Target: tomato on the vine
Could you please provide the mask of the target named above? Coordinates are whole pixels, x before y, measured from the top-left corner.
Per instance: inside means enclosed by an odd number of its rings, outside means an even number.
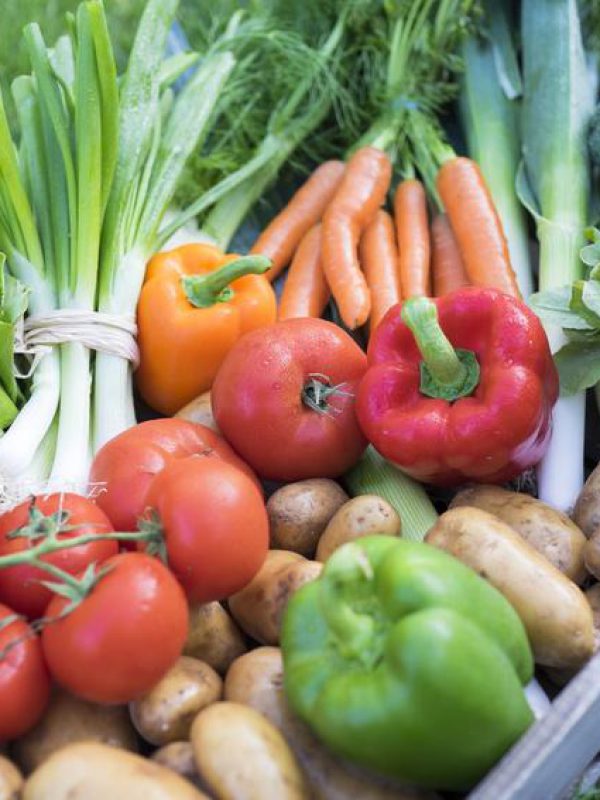
[[[41,541],[44,535],[54,531],[61,540],[80,536],[109,533],[113,530],[108,518],[92,501],[76,494],[66,493],[58,493],[32,498],[0,516],[0,557],[22,552]],[[17,612],[32,618],[41,617],[53,594],[41,582],[52,580],[49,574],[36,567],[23,564],[0,569],[0,602],[7,604]],[[91,563],[100,563],[118,552],[118,543],[113,540],[100,539],[89,543],[42,556],[42,560],[74,575],[82,571]],[[16,537],[10,535],[17,530],[22,534]]]
[[[40,640],[27,623],[10,608],[0,603],[0,742],[18,737],[33,727],[41,716],[48,702],[50,685],[48,671],[44,662]]]
[[[355,397],[359,383],[367,368],[367,356],[347,333],[332,323],[319,319],[299,318],[282,321],[244,335],[227,355],[217,375],[211,394],[212,408],[220,430],[238,454],[264,478],[287,481],[318,477],[338,477],[357,462],[367,443],[359,427],[355,414]]]
[[[168,464],[176,460],[198,454],[212,460],[220,459],[236,466],[259,485],[253,472],[234,452],[224,439],[205,426],[176,418],[167,418],[147,421],[128,429],[105,444],[96,455],[91,468],[90,481],[104,485],[96,501],[118,531],[134,531],[145,509],[148,489],[154,477]]]
[[[223,599],[238,591],[252,579],[266,558],[269,542],[269,522],[263,498],[252,481],[238,469],[222,460],[193,456],[169,465],[155,478],[148,493],[147,501],[150,524],[154,519],[162,531],[166,547],[167,563],[184,588],[189,598],[197,602],[206,602]]]
[[[184,592],[175,578],[157,558],[138,552],[119,554],[102,564],[102,574],[88,595],[72,610],[61,618],[70,602],[68,598],[55,596],[46,609],[46,616],[54,621],[48,623],[42,630],[42,645],[45,658],[53,678],[66,689],[79,696],[96,703],[125,703],[149,691],[173,665],[180,655],[187,636],[188,622],[188,607]]]

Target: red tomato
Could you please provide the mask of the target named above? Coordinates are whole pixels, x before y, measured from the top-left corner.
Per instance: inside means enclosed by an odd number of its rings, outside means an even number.
[[[63,526],[74,526],[74,530],[59,534],[59,540],[84,535],[106,533],[113,529],[106,515],[90,500],[78,495],[67,493],[58,493],[25,502],[0,517],[0,557],[25,550],[40,541],[40,537],[30,540],[24,537],[8,538],[8,533],[30,525],[37,525],[40,532],[52,528],[57,531]],[[21,565],[0,570],[0,602],[5,603],[17,612],[36,619],[42,615],[52,596],[52,592],[39,582],[52,580],[52,576],[37,568],[26,565]],[[73,574],[83,571],[87,565],[93,562],[99,563],[118,553],[118,542],[109,540],[101,540],[43,556],[43,560]],[[47,519],[35,520],[30,516],[38,513]]]
[[[0,605],[0,741],[16,738],[29,730],[40,718],[47,704],[50,686],[49,676],[43,657],[39,638],[31,630],[28,624],[22,619],[9,620],[16,612],[4,605]]]
[[[223,439],[207,427],[180,419],[166,418],[144,422],[125,431],[104,445],[97,454],[92,464],[90,481],[106,484],[106,490],[100,493],[96,501],[119,532],[134,531],[146,507],[146,495],[150,484],[157,473],[174,460],[197,454],[213,459],[218,458],[233,464],[243,471],[259,485],[252,471],[233,451]]]
[[[263,499],[251,480],[232,465],[220,460],[195,456],[168,465],[154,480],[148,493],[149,514],[156,513],[163,528],[169,567],[181,583],[190,599],[197,602],[207,602],[222,599],[238,591],[253,578],[266,557],[269,541],[269,529],[268,518]]]
[[[102,566],[109,569],[79,606],[63,618],[48,624],[42,631],[42,645],[47,664],[54,679],[69,691],[92,702],[118,704],[126,703],[150,690],[173,665],[180,655],[187,636],[188,620],[188,605],[181,587],[166,567],[157,559],[142,553],[123,553],[110,559]],[[64,610],[68,600],[55,595],[45,612],[48,617],[55,618]]]
[[[275,480],[290,481],[316,477],[338,477],[358,460],[367,444],[356,421],[354,407],[357,388],[367,366],[366,355],[347,333],[332,323],[318,319],[303,318],[286,320],[244,335],[236,344],[224,360],[212,389],[212,406],[218,426],[237,453],[253,467],[261,477]],[[327,389],[337,385],[340,390],[326,397]]]

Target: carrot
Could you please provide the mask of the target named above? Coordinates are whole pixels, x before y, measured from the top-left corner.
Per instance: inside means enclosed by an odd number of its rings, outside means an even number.
[[[372,332],[389,309],[401,300],[400,281],[398,269],[398,252],[395,235],[394,223],[390,214],[383,210],[379,210],[374,218],[364,231],[359,246],[360,261],[371,293],[371,312],[369,320],[370,330]]]
[[[448,218],[445,213],[439,213],[434,217],[431,227],[432,261],[432,269],[434,296],[439,297],[461,287],[469,284],[462,257]]]
[[[323,216],[322,233],[322,256],[324,272],[344,323],[349,329],[355,329],[367,321],[371,308],[370,292],[358,261],[358,245],[361,234],[384,202],[391,181],[392,166],[388,157],[383,151],[370,147],[364,147],[357,150],[350,159],[338,190]]]
[[[497,211],[478,165],[473,160],[463,157],[456,157],[444,163],[438,172],[437,187],[450,222],[462,256],[469,282],[476,286],[493,287],[516,297],[521,297],[510,259],[507,243]]]
[[[264,255],[272,260],[273,266],[264,274],[272,282],[290,262],[299,243],[308,230],[321,220],[323,214],[339,186],[345,171],[345,165],[342,161],[332,160],[320,165],[294,194],[285,208],[268,224],[252,247],[250,252]]]
[[[416,179],[403,180],[398,186],[394,198],[394,211],[399,253],[399,267],[402,297],[407,298],[415,296],[429,296],[431,292],[430,263],[430,243],[426,193],[422,183]]]
[[[321,225],[317,224],[306,233],[299,245],[295,253],[286,278],[279,306],[278,316],[280,320],[298,317],[320,317],[328,302],[330,295],[330,291],[322,269],[321,254]]]

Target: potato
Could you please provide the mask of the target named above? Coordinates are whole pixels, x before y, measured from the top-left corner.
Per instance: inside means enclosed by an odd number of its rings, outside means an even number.
[[[190,617],[188,635],[183,652],[184,654],[204,661],[219,673],[225,673],[232,661],[247,650],[243,636],[235,622],[219,602],[194,605],[190,608]]]
[[[150,757],[155,762],[173,771],[192,782],[198,778],[198,774],[195,761],[193,749],[190,741],[174,741],[156,750]]]
[[[129,706],[132,722],[142,737],[151,744],[160,745],[188,738],[190,728],[196,714],[204,708],[217,701],[222,696],[222,681],[218,674],[205,662],[186,656],[181,656],[176,663],[150,692],[139,699],[131,702]]]
[[[583,555],[586,538],[582,532],[570,519],[567,515],[526,494],[509,491],[500,487],[483,485],[465,489],[457,494],[450,504],[451,508],[466,506],[475,507],[493,514],[511,527],[535,549],[548,559],[557,569],[577,584],[581,584],[587,576]]]
[[[314,556],[318,540],[335,513],[349,499],[347,494],[335,481],[328,479],[310,479],[285,485],[273,493],[267,503],[267,511],[269,516],[271,548],[293,551],[310,558]]]
[[[600,648],[600,583],[596,583],[585,591],[585,596],[589,603],[592,610],[594,629],[594,634],[595,644],[594,651],[597,652]]]
[[[211,402],[211,392],[207,391],[196,398],[179,410],[174,416],[180,418],[196,423],[201,424],[220,434],[220,431],[213,416]]]
[[[588,570],[594,577],[598,579],[600,575],[600,532],[586,542],[583,553],[584,563]]]
[[[575,505],[572,515],[573,520],[579,527],[588,539],[592,538],[596,533],[600,533],[600,464],[598,464],[594,470],[590,474],[583,487]]]
[[[315,579],[320,573],[322,565],[316,562],[307,560],[298,554],[281,550],[270,550],[260,570],[251,582],[239,592],[228,598],[229,609],[237,622],[246,633],[261,644],[278,644],[283,613],[291,595],[304,584]]]
[[[114,706],[98,705],[76,697],[61,689],[56,688],[53,692],[48,706],[41,719],[34,728],[13,743],[12,752],[13,756],[25,773],[29,773],[57,750],[67,745],[85,741],[94,741],[133,751],[138,751],[138,740],[130,719],[126,706]]]
[[[308,728],[289,708],[283,689],[283,663],[280,649],[273,647],[260,647],[241,656],[232,664],[226,676],[224,694],[226,700],[248,705],[261,713],[280,730],[294,753],[308,780],[312,796],[318,800],[347,800],[352,797],[367,800],[424,800],[435,796],[432,792],[404,787],[394,782],[366,772],[337,758],[320,743]]]
[[[66,747],[53,754],[26,780],[22,800],[211,800],[208,796],[197,789],[189,782],[170,770],[148,759],[100,743],[78,743]]]
[[[513,529],[493,515],[476,508],[460,507],[445,512],[427,534],[425,541],[453,555],[472,568],[504,594],[520,616],[528,635],[536,662],[543,665],[560,668],[580,666],[593,654],[594,636],[591,608],[580,589],[516,533]]]
[[[191,733],[191,739],[198,768],[203,779],[220,800],[263,800],[270,797],[280,800],[303,800],[310,797],[306,781],[295,758],[280,732],[262,714],[247,706],[226,701],[217,703],[202,711],[193,722]]]
[[[18,768],[6,757],[0,755],[0,800],[17,800],[21,795],[21,791],[23,784],[23,778]]]
[[[347,542],[372,534],[383,534],[393,536],[401,536],[401,520],[394,508],[384,499],[376,495],[362,495],[354,498],[343,505],[333,516],[319,540],[315,557],[317,561],[326,562],[333,552]]]

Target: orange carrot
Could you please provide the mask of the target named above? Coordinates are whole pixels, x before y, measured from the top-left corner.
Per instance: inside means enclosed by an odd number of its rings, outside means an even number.
[[[461,287],[469,284],[461,254],[448,218],[445,213],[439,213],[434,217],[431,227],[432,261],[432,269],[434,296],[439,297]]]
[[[360,260],[371,295],[372,306],[369,321],[371,333],[389,309],[400,301],[401,296],[398,266],[398,252],[396,244],[394,223],[390,214],[383,210],[379,210],[374,218],[364,231],[361,239],[359,248]]]
[[[492,287],[517,297],[521,297],[511,264],[507,243],[498,214],[478,165],[470,158],[458,157],[445,162],[440,169],[437,178],[437,187],[459,247],[470,283],[476,286]]]
[[[322,256],[324,273],[336,301],[341,318],[348,328],[355,329],[367,321],[371,308],[370,292],[358,261],[358,245],[361,234],[384,202],[391,181],[392,165],[386,154],[377,148],[365,147],[357,150],[349,160],[343,179],[333,199],[324,214],[322,228]]]
[[[321,220],[323,214],[339,186],[345,171],[345,163],[332,159],[320,165],[292,197],[287,205],[266,227],[249,252],[263,254],[272,260],[273,266],[265,275],[272,282],[290,262],[299,243],[308,230]]]
[[[326,306],[330,296],[330,291],[322,269],[321,256],[321,225],[317,224],[309,230],[300,243],[295,253],[286,278],[279,306],[278,316],[280,320],[298,317],[320,317]]]
[[[394,209],[399,255],[399,266],[402,297],[407,298],[415,296],[429,296],[431,292],[430,261],[430,243],[426,193],[422,183],[416,179],[403,180],[398,186],[394,198]]]

